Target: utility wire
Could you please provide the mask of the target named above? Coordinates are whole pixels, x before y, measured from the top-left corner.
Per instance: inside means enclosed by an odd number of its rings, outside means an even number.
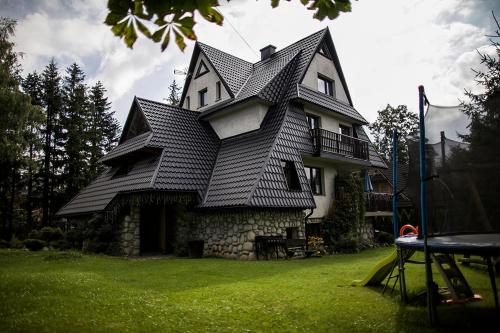
[[[243,41],[253,53],[257,56],[259,56],[258,54],[250,45],[246,40],[237,30],[231,23],[226,15],[224,14],[223,13],[220,6],[215,10],[218,10],[224,17],[224,21],[227,22],[234,31]]]

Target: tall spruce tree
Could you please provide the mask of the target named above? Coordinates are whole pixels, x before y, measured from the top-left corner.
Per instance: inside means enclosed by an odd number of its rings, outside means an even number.
[[[180,94],[181,88],[177,83],[175,79],[174,79],[172,83],[170,84],[168,88],[169,90],[169,94],[167,98],[167,103],[173,106],[178,106],[180,101]]]
[[[44,139],[43,182],[42,205],[42,225],[49,225],[55,204],[55,200],[54,191],[59,187],[57,176],[60,172],[60,168],[62,163],[62,138],[61,117],[62,109],[61,78],[58,72],[58,68],[53,58],[42,73],[43,101],[43,105],[45,109],[46,119],[46,123],[43,131]]]
[[[21,176],[21,171],[26,161],[24,154],[29,144],[27,139],[28,133],[27,129],[38,124],[42,119],[40,110],[31,105],[29,96],[20,90],[21,79],[20,72],[20,66],[18,62],[18,55],[14,50],[14,44],[11,40],[14,34],[16,24],[15,20],[0,17],[0,197],[0,218],[2,222],[2,234],[8,237],[13,233],[14,205],[19,185],[18,181]]]
[[[85,76],[78,64],[74,63],[66,69],[66,75],[63,79],[63,87],[62,92],[63,108],[61,117],[62,135],[63,144],[64,142],[65,160],[63,166],[63,173],[62,182],[65,190],[64,201],[68,200],[76,194],[86,183],[88,166],[87,155],[87,123],[89,119],[88,104],[86,93],[87,88],[84,83]]]
[[[35,124],[30,124],[27,135],[28,142],[27,163],[27,181],[26,213],[28,226],[33,226],[33,191],[39,192],[40,186],[39,182],[40,158],[40,151],[43,146],[43,136],[40,130],[40,127]],[[29,73],[22,83],[23,91],[30,96],[32,105],[39,107],[41,112],[41,109],[43,100],[42,83],[42,79],[40,75],[36,72]]]
[[[100,81],[91,87],[89,97],[90,116],[89,129],[88,127],[89,135],[90,156],[89,159],[89,179],[93,178],[102,171],[102,168],[98,161],[105,153],[109,152],[118,141],[118,137],[119,125],[117,121],[114,117],[114,111],[110,111],[111,107],[107,97],[105,96],[106,90]]]

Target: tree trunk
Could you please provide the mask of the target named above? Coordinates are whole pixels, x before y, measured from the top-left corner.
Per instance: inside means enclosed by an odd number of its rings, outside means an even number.
[[[16,186],[16,169],[15,164],[12,169],[11,182],[11,186],[10,201],[8,211],[8,226],[7,235],[9,239],[12,237],[13,221],[13,216],[14,204],[15,196],[16,190],[15,192]]]
[[[33,172],[32,168],[33,162],[33,144],[31,143],[29,147],[29,157],[28,174],[27,195],[26,209],[27,211],[27,223],[30,229],[31,229],[33,225],[32,210],[32,199],[33,177]]]

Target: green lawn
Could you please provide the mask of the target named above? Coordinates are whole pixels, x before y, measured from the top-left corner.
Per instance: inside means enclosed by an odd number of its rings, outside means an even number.
[[[426,307],[414,305],[401,306],[397,296],[383,295],[376,289],[351,286],[352,280],[362,278],[377,261],[389,254],[392,248],[382,248],[351,255],[339,255],[301,260],[257,261],[238,261],[219,259],[190,259],[130,260],[105,256],[69,255],[47,251],[33,253],[21,250],[0,250],[0,332],[47,332],[89,331],[113,332],[141,331],[178,332],[313,332],[414,332],[427,331]],[[483,295],[484,301],[465,305],[443,305],[438,308],[442,330],[478,329],[494,322],[493,302],[487,270],[476,268],[464,268],[464,272],[476,293]],[[424,285],[423,267],[419,265],[407,265],[407,281],[410,292],[414,293]]]

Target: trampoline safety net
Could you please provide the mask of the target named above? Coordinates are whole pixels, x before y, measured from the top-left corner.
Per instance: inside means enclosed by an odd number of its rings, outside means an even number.
[[[500,133],[496,133],[495,139],[491,139],[491,133],[482,137],[481,133],[470,134],[469,126],[470,120],[458,107],[441,107],[429,105],[425,117],[426,182],[427,230],[429,236],[476,233],[500,233]],[[407,188],[405,193],[411,200],[415,207],[419,207],[420,178],[419,173],[419,134],[409,137],[409,168]]]

